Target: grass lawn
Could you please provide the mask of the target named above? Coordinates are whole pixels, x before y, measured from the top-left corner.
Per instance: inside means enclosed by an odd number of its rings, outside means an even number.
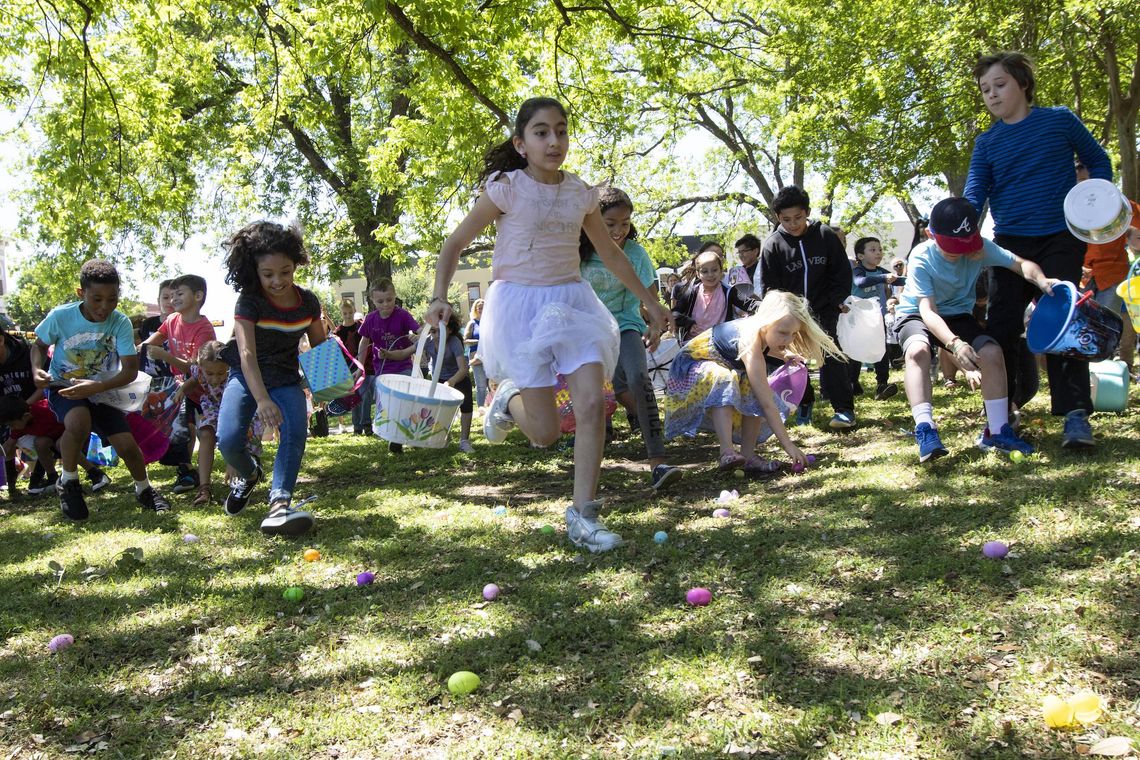
[[[935,407],[951,456],[920,467],[905,400],[859,400],[860,428],[842,436],[822,431],[826,410],[816,407],[817,428],[792,432],[821,461],[806,473],[763,483],[718,475],[712,437],[670,444],[669,453],[687,472],[677,488],[658,497],[649,489],[640,440],[623,434],[608,449],[601,485],[611,526],[627,538],[627,547],[594,557],[567,543],[562,515],[570,489],[569,453],[529,449],[516,431],[502,447],[478,440],[472,457],[450,449],[389,455],[380,441],[346,435],[310,441],[297,495],[317,494],[318,530],[305,540],[267,540],[256,530],[264,509],[257,503],[235,520],[171,494],[176,510],[166,517],[139,512],[121,466],[109,491],[89,499],[93,517],[83,526],[65,525],[53,500],[0,503],[0,757],[528,758],[533,757],[1072,758],[1105,737],[1123,736],[1140,746],[1140,393],[1134,390],[1129,414],[1094,417],[1099,446],[1090,454],[1060,450],[1060,420],[1047,417],[1047,395],[1026,408],[1028,435],[1041,452],[1023,465],[975,449],[981,398],[965,390],[936,390]],[[1104,697],[1108,711],[1096,725],[1059,730],[1044,726],[1041,699],[1087,689]],[[483,685],[466,698],[449,695],[445,680],[456,670],[475,671]],[[711,517],[721,488],[741,490],[728,519]],[[983,559],[980,546],[996,538],[1013,547],[1005,561]],[[713,591],[709,607],[689,607],[684,593],[696,585]],[[52,656],[47,641],[62,632],[75,635],[74,647]],[[491,581],[502,587],[498,601],[484,602],[480,590]],[[355,575],[368,569],[377,575],[372,585],[356,587]],[[306,592],[299,604],[281,597],[294,584]],[[324,554],[316,563],[301,559],[309,546]],[[154,470],[169,492],[171,472]]]

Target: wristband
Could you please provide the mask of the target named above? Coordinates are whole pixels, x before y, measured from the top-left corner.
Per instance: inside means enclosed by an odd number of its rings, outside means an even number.
[[[433,303],[438,301],[446,305],[450,303],[444,298],[438,296],[434,296],[429,303],[429,307]]]

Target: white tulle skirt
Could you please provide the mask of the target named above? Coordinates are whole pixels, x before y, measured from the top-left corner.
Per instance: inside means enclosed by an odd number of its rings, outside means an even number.
[[[586,281],[548,286],[531,286],[495,280],[487,292],[480,328],[480,353],[488,377],[498,381],[510,378],[519,388],[537,388],[557,385],[555,374],[568,375],[585,364],[595,362],[603,364],[603,377],[612,377],[619,350],[619,335],[617,323]]]

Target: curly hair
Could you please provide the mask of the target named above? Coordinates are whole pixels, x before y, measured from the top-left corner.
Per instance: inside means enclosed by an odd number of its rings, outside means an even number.
[[[258,260],[268,255],[279,254],[287,257],[297,266],[307,264],[309,259],[304,247],[301,229],[296,223],[288,226],[275,222],[263,220],[249,224],[231,235],[222,245],[226,251],[225,266],[227,271],[225,282],[232,285],[238,293],[254,293],[261,287],[256,267]]]
[[[120,285],[120,278],[116,268],[110,261],[94,259],[86,262],[81,266],[79,278],[80,287],[84,289],[93,284],[103,284]]]

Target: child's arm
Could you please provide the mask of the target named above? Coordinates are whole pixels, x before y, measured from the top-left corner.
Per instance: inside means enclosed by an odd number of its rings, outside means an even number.
[[[358,354],[357,359],[364,367],[368,368],[371,357],[372,342],[368,337],[361,336],[360,342],[358,348]]]
[[[280,409],[271,399],[266,388],[257,362],[255,330],[254,323],[246,319],[234,319],[234,333],[239,353],[240,366],[248,389],[257,404],[257,416],[267,428],[278,428],[283,420]]]
[[[976,387],[980,380],[979,358],[971,345],[960,338],[952,331],[938,312],[933,298],[929,296],[922,296],[919,300],[919,312],[925,326],[952,354],[957,364],[966,374],[971,387]]]
[[[462,351],[452,353],[457,363],[457,372],[450,378],[446,381],[448,385],[455,387],[460,382],[467,378],[469,373],[468,362]]]
[[[1013,264],[1008,267],[1011,271],[1016,272],[1025,279],[1035,285],[1045,293],[1052,295],[1052,287],[1061,281],[1056,279],[1046,277],[1038,265],[1034,262],[1015,256]]]
[[[49,372],[44,368],[47,345],[37,338],[29,347],[29,352],[30,364],[32,368],[32,378],[35,385],[39,388],[47,388],[51,381],[51,377]]]
[[[426,321],[435,326],[442,320],[444,324],[451,313],[451,307],[447,300],[447,292],[457,267],[460,255],[483,230],[503,213],[494,203],[487,194],[483,193],[469,213],[447,239],[442,246],[437,265],[433,297],[425,316]]]
[[[864,288],[887,284],[892,281],[888,279],[891,273],[880,273],[876,271],[869,271],[859,267],[853,269],[853,282],[855,287]]]
[[[306,334],[308,338],[310,349],[315,348],[319,345],[327,340],[328,336],[323,319],[314,319],[311,323]]]
[[[761,407],[774,435],[794,462],[804,466],[808,464],[806,455],[791,440],[781,417],[768,382],[766,362],[761,346],[756,345],[748,356],[745,366],[745,372],[755,396]]]
[[[606,266],[645,306],[651,319],[650,332],[651,339],[668,329],[676,329],[671,314],[641,281],[625,253],[612,241],[602,219],[600,211],[596,208],[584,217],[583,228],[595,250]]]
[[[137,378],[139,370],[139,359],[137,355],[120,356],[120,371],[107,380],[99,381],[88,379],[75,380],[67,387],[59,390],[60,395],[65,398],[75,400],[84,399],[103,391],[118,388],[126,385]]]

